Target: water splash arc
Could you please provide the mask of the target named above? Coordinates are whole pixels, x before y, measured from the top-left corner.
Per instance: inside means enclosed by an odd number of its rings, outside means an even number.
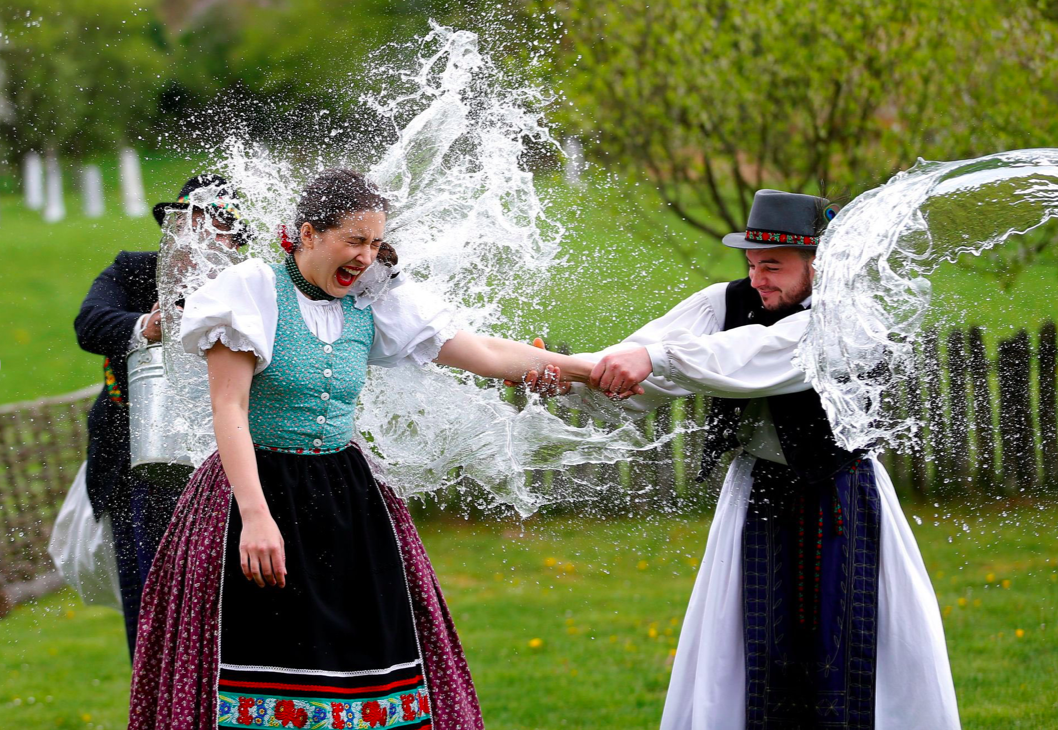
[[[258,232],[249,255],[268,261],[280,260],[275,231],[292,220],[298,192],[305,182],[326,166],[355,166],[368,159],[367,173],[391,202],[386,235],[398,252],[402,270],[417,282],[424,308],[440,298],[456,311],[452,328],[508,337],[523,329],[546,333],[546,312],[539,306],[553,270],[564,263],[561,245],[566,232],[536,188],[533,173],[522,164],[530,147],[558,147],[545,123],[544,112],[552,100],[546,91],[529,83],[513,81],[483,49],[477,34],[436,26],[397,62],[377,63],[370,72],[383,80],[381,91],[355,96],[356,106],[377,116],[375,128],[391,129],[389,139],[359,139],[354,150],[321,147],[312,155],[281,154],[235,135],[227,141],[216,163],[240,193],[242,212]],[[433,365],[372,368],[357,411],[357,423],[387,480],[404,495],[427,493],[467,479],[483,487],[492,502],[510,505],[523,515],[571,495],[545,491],[528,483],[525,470],[619,461],[653,445],[630,425],[613,429],[567,424],[534,399],[522,410],[505,401],[501,388]],[[522,324],[511,311],[539,312],[539,320]],[[578,499],[590,495],[592,487],[580,485]],[[332,138],[324,127],[320,139]]]
[[[948,162],[919,162],[884,185],[860,195],[834,219],[820,246],[811,320],[797,353],[798,363],[821,396],[838,441],[847,448],[871,448],[878,444],[904,445],[914,442],[919,425],[914,419],[898,418],[886,408],[888,395],[916,372],[916,348],[922,338],[922,325],[934,297],[930,277],[938,268],[966,256],[977,256],[1058,216],[1058,149],[1030,149],[999,153],[972,160]]]

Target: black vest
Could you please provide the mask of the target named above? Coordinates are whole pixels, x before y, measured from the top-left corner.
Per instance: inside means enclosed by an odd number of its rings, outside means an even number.
[[[825,481],[865,453],[846,451],[837,445],[818,393],[810,389],[796,393],[768,397],[768,404],[783,453],[791,469],[808,482]],[[724,453],[739,446],[737,434],[743,412],[750,400],[714,398],[712,408],[706,422],[706,432],[699,481],[704,480],[711,472]],[[764,308],[760,296],[750,285],[750,279],[731,281],[726,290],[726,312],[723,331],[754,324],[769,326],[800,310],[800,306],[775,313]]]

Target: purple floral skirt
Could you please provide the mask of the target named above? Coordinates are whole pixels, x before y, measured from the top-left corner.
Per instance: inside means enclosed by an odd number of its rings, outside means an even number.
[[[160,547],[144,591],[130,699],[130,728],[209,728],[259,725],[304,728],[398,727],[478,730],[484,726],[466,661],[434,572],[404,504],[389,488],[375,482],[358,448],[332,455],[298,456],[257,452],[264,493],[287,545],[288,587],[260,589],[244,580],[238,567],[239,515],[218,455],[211,456],[191,478]]]

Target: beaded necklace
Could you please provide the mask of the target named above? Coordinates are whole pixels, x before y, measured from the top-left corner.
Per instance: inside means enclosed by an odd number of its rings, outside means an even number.
[[[296,287],[307,297],[314,300],[334,300],[335,298],[327,293],[319,287],[307,281],[298,268],[293,251],[286,256],[285,263],[287,271]]]

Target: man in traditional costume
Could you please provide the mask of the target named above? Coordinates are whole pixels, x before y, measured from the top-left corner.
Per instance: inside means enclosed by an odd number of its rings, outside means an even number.
[[[819,397],[792,360],[809,319],[815,250],[835,208],[822,198],[763,189],[756,194],[745,231],[724,236],[723,244],[746,251],[750,277],[706,287],[616,345],[598,354],[590,384],[612,394],[643,393],[624,400],[604,399],[599,392],[578,389],[576,407],[613,414],[616,409],[647,414],[667,399],[701,392],[714,397],[702,460],[703,479],[727,451],[740,447],[724,482],[681,633],[662,720],[662,730],[744,730],[829,728],[894,730],[959,728],[959,722],[939,611],[929,577],[888,475],[872,453],[845,450],[836,442]]]
[[[88,415],[87,490],[97,520],[107,511],[111,515],[128,644],[133,652],[143,585],[159,543],[174,511],[180,491],[150,484],[134,477],[130,469],[130,430],[127,394],[127,355],[147,343],[159,342],[162,336],[156,277],[157,251],[122,251],[93,283],[74,322],[78,343],[85,351],[104,356],[104,386]],[[191,178],[183,187],[176,202],[159,202],[152,211],[160,226],[169,210],[188,210],[193,192],[208,187],[218,190],[216,205],[207,205],[208,211],[196,209],[190,212],[200,222],[208,212],[215,231],[230,231],[236,214],[231,202],[235,196],[222,177],[208,174]],[[220,233],[230,247],[236,245],[234,237]]]

